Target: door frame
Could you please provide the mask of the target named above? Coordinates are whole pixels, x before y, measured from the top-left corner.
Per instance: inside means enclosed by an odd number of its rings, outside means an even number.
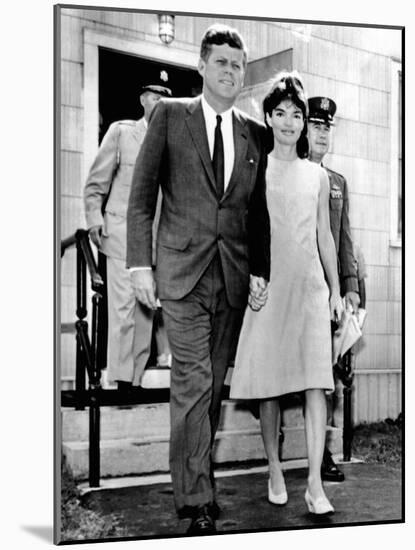
[[[99,32],[86,28],[83,35],[84,57],[84,121],[83,144],[83,172],[81,177],[84,181],[98,149],[99,121],[99,47],[104,47],[121,53],[133,55],[152,60],[196,70],[199,58],[199,53],[198,49],[189,50],[189,45],[184,43],[176,42],[167,46],[160,43],[143,40],[131,40],[113,33]]]

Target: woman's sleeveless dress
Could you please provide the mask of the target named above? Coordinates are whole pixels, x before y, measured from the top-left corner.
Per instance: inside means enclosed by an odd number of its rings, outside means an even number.
[[[321,167],[303,158],[292,161],[280,161],[269,155],[266,178],[268,207],[271,224],[271,271],[267,302],[261,310],[256,313],[247,307],[239,340],[231,384],[230,397],[238,399],[251,399],[272,397],[314,388],[334,390],[331,360],[331,335],[329,305],[329,291],[326,283],[317,245],[317,215],[320,186]]]

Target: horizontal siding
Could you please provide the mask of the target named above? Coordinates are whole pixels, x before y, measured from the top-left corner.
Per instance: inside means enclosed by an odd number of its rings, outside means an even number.
[[[83,107],[83,96],[82,73],[83,67],[80,62],[67,61],[64,59],[61,64],[61,104],[74,107]]]
[[[389,262],[391,266],[401,268],[402,264],[402,249],[399,247],[390,247],[388,251]]]
[[[389,117],[389,95],[387,92],[359,86],[359,93],[358,103],[359,107],[359,120],[366,123],[384,126],[389,126],[390,122]]]
[[[390,268],[386,266],[375,266],[367,265],[367,277],[365,280],[366,291],[368,300],[377,301],[387,301],[389,297],[389,276]]]
[[[377,334],[368,334],[365,331],[363,336],[356,345],[356,370],[394,369],[401,370],[402,366],[401,339],[401,335]]]
[[[72,235],[77,229],[86,227],[86,223],[83,208],[83,203],[81,198],[61,195],[61,210],[65,215],[61,215],[61,235],[62,239],[66,238]]]
[[[384,197],[379,197],[367,195],[361,195],[350,193],[349,199],[350,215],[350,220],[353,228],[361,230],[388,231],[390,224],[390,202],[388,198]]]
[[[62,196],[69,196],[79,198],[83,197],[83,191],[84,183],[82,180],[82,171],[83,153],[76,151],[61,151],[60,176],[60,192]]]
[[[64,60],[71,61],[77,63],[83,63],[83,27],[87,23],[78,17],[74,17],[70,15],[66,15],[67,10],[62,10],[61,25],[61,58]],[[79,10],[70,10],[76,12]]]
[[[60,339],[61,349],[61,353],[60,372],[61,378],[72,380],[76,379],[75,378],[76,352],[76,342],[74,334],[62,334]]]
[[[368,300],[366,306],[368,313],[364,329],[366,334],[379,334],[384,335],[401,334],[401,306],[400,302],[382,301],[378,301]]]
[[[388,272],[389,276],[389,299],[393,301],[401,301],[402,297],[402,270],[399,268],[391,267]]]
[[[396,418],[402,410],[401,391],[401,374],[398,372],[394,373],[374,374],[362,374],[356,373],[353,391],[353,421],[355,425],[362,422],[373,422],[383,420],[386,418]]]
[[[372,265],[389,266],[389,244],[390,236],[388,231],[375,231],[356,229],[353,219],[353,213],[351,210],[350,214],[353,240],[359,245],[363,252],[367,265]]]
[[[388,162],[390,157],[390,141],[389,128],[377,125],[369,124],[359,121],[346,119],[339,116],[336,123],[335,138],[333,148],[333,152],[348,156],[380,162]]]
[[[66,151],[79,152],[83,152],[83,110],[78,107],[64,106],[61,106],[61,149]]]
[[[61,260],[61,286],[76,286],[76,259],[77,255],[75,245],[65,251],[65,253]]]
[[[390,185],[389,164],[385,162],[347,156],[336,146],[336,140],[335,138],[334,147],[332,153],[328,155],[325,164],[329,167],[343,175],[346,179],[348,186],[349,193],[353,193],[357,195],[368,195],[389,198],[390,194]]]

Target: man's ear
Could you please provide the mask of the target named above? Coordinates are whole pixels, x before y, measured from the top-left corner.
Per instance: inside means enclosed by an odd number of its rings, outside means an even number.
[[[144,103],[143,94],[141,94],[139,100],[140,100],[140,104],[144,107]]]
[[[198,65],[197,69],[199,73],[203,78],[204,76],[205,68],[206,64],[204,60],[201,58],[199,58]]]

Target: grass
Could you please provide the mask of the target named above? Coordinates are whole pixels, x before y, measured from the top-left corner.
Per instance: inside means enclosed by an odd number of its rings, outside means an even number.
[[[115,516],[105,516],[82,506],[79,491],[69,469],[63,460],[62,475],[62,491],[61,518],[62,522],[61,541],[68,541],[106,539],[129,536],[127,530],[120,526]],[[383,422],[359,425],[355,427],[354,432],[352,456],[368,463],[387,464],[392,468],[400,468],[402,459],[402,419],[400,414],[397,420],[387,419]]]
[[[113,516],[104,516],[81,505],[80,493],[64,459],[62,464],[61,516],[61,542],[66,541],[108,539],[115,537],[122,537],[126,535],[126,530],[119,526],[117,519]]]
[[[354,431],[352,456],[361,459],[368,463],[388,464],[391,467],[400,467],[402,459],[402,418],[400,415],[397,420],[387,419],[383,422],[367,424],[362,424],[355,427]]]

